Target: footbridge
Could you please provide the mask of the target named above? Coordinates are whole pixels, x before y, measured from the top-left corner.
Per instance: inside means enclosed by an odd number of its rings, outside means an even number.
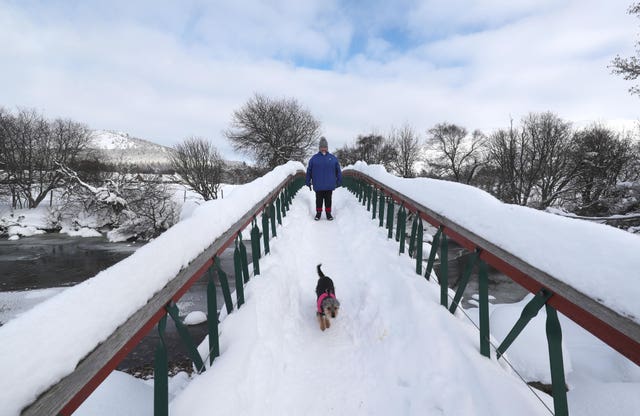
[[[389,174],[381,167],[359,163],[344,170],[344,186],[334,193],[335,222],[313,221],[313,193],[304,188],[303,164],[291,162],[248,184],[240,186],[222,200],[212,201],[125,260],[50,299],[0,327],[0,415],[72,415],[149,331],[159,331],[161,339],[155,353],[153,414],[308,414],[571,415],[568,399],[560,313],[636,364],[640,366],[640,238],[613,228],[501,203],[483,191],[460,184],[426,179],[400,179]],[[509,348],[540,310],[546,317],[546,344],[551,388],[550,395],[532,390],[509,365]],[[492,329],[488,267],[498,270],[533,294],[509,332],[498,340]],[[183,391],[169,396],[166,348],[162,339],[168,320],[177,326],[191,354],[196,374]],[[177,304],[186,291],[200,278],[208,282],[208,337],[194,341],[182,322]],[[315,267],[319,262],[333,279],[342,305],[339,317],[326,332],[319,331],[315,316]],[[448,282],[447,257],[451,240],[473,253],[456,287]],[[478,292],[476,315],[460,308],[466,284],[477,278]],[[227,247],[234,250],[234,270],[223,270],[218,258]],[[222,291],[225,304],[217,305],[216,291]]]

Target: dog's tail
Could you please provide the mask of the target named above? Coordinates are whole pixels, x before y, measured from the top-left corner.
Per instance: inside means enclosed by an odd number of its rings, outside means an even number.
[[[321,270],[321,264],[318,264],[317,267],[317,272],[320,277],[325,277],[324,273]]]

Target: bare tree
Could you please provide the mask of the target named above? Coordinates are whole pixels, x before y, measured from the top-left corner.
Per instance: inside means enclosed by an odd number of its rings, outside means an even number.
[[[536,185],[536,202],[539,208],[543,209],[552,205],[570,191],[569,187],[575,177],[577,169],[572,156],[575,150],[572,136],[571,123],[564,121],[551,112],[531,113],[523,119],[523,133],[531,144],[533,174]]]
[[[360,135],[356,138],[356,142],[354,146],[346,145],[333,153],[339,158],[343,167],[361,160],[369,164],[378,164],[382,165],[388,170],[393,170],[392,164],[397,158],[397,151],[392,141],[377,133],[373,132],[366,135]]]
[[[177,222],[178,214],[177,204],[172,200],[172,192],[160,175],[133,174],[128,172],[113,172],[105,173],[100,184],[93,185],[82,180],[76,171],[60,164],[57,170],[68,178],[63,200],[64,204],[57,212],[57,220],[70,222],[79,227],[111,227],[111,232],[118,235],[114,240],[133,239],[147,239],[155,237]],[[83,218],[93,223],[81,223]]]
[[[521,127],[515,129],[512,122],[510,128],[498,130],[491,135],[488,144],[488,152],[487,159],[496,175],[497,183],[493,192],[503,201],[522,205],[532,205],[538,208],[545,208],[553,204],[569,192],[572,181],[576,173],[576,167],[573,161],[574,146],[571,137],[571,125],[552,113],[532,113],[523,118]]]
[[[217,199],[219,189],[222,178],[224,167],[224,161],[213,144],[209,141],[203,138],[197,137],[191,137],[176,145],[171,155],[171,164],[176,173],[181,177],[183,181],[206,200]]]
[[[617,133],[601,125],[595,124],[575,133],[574,139],[576,146],[575,159],[574,163],[577,167],[577,173],[574,180],[575,186],[576,211],[581,215],[607,215],[612,213],[609,208],[612,203],[611,199],[616,191],[616,185],[620,182],[637,180],[640,174],[636,170],[635,177],[630,174],[636,169],[629,169],[636,160],[631,141],[627,138],[623,138]]]
[[[482,163],[482,152],[485,141],[485,137],[481,132],[476,129],[470,137],[466,128],[454,124],[446,123],[441,123],[428,130],[428,135],[427,143],[429,147],[433,152],[429,159],[432,169],[436,170],[437,176],[444,177],[448,177],[458,182],[467,183],[471,183],[475,175]]]
[[[320,133],[320,122],[316,120],[310,112],[304,108],[294,99],[285,99],[275,100],[256,93],[243,107],[233,113],[231,128],[225,131],[225,135],[231,142],[235,150],[242,152],[252,157],[259,166],[271,169],[291,160],[302,161],[307,158],[319,139]]]
[[[418,135],[412,127],[406,124],[398,129],[392,129],[390,135],[390,142],[395,149],[395,158],[390,164],[399,176],[406,178],[411,178],[417,176],[414,167],[420,156],[420,149],[421,145]]]
[[[57,163],[66,165],[73,164],[90,140],[90,131],[85,125],[68,120],[60,119],[50,122],[33,110],[20,110],[16,116],[4,114],[0,119],[0,134],[3,138],[3,163],[7,173],[7,180],[12,190],[14,208],[24,200],[29,208],[36,208],[52,190],[64,185],[64,176],[56,168]]]
[[[622,75],[625,80],[636,80],[640,74],[640,59],[638,56],[634,56],[627,58],[623,58],[617,55],[611,63],[612,73],[618,75]],[[632,4],[627,11],[629,14],[636,15],[636,17],[640,17],[640,3],[636,3]],[[632,94],[636,94],[640,95],[640,87],[633,85],[628,91]],[[636,54],[640,53],[640,42],[636,41]]]

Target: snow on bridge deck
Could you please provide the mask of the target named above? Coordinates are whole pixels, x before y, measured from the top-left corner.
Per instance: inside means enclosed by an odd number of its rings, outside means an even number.
[[[527,386],[499,364],[480,355],[477,330],[469,323],[451,315],[439,303],[439,287],[414,273],[415,263],[406,255],[399,256],[397,243],[386,239],[386,232],[377,227],[366,210],[343,188],[334,193],[335,222],[313,222],[314,194],[303,188],[296,197],[277,237],[271,244],[272,253],[261,260],[261,275],[251,280],[246,289],[246,304],[226,318],[221,325],[221,353],[210,370],[195,378],[171,404],[170,415],[225,414],[357,414],[378,415],[401,414],[439,415],[543,415],[548,413],[540,401],[533,396]],[[316,266],[322,262],[324,273],[333,278],[341,305],[340,315],[324,333],[319,329],[315,315]]]

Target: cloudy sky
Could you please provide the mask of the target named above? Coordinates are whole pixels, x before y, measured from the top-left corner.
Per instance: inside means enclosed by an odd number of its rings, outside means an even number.
[[[640,20],[626,13],[632,0],[373,0],[173,1],[70,1],[0,0],[0,105],[12,110],[21,107],[35,108],[49,118],[64,117],[87,123],[91,128],[115,130],[170,146],[191,135],[211,138],[227,157],[234,156],[221,131],[229,127],[232,112],[242,106],[255,92],[275,98],[295,98],[318,119],[332,149],[354,141],[355,136],[373,131],[383,133],[407,123],[425,138],[427,129],[440,122],[450,122],[487,132],[508,125],[511,118],[517,121],[529,112],[550,111],[581,126],[596,121],[639,119],[640,99],[627,93],[631,83],[611,74],[608,66],[615,55],[632,56],[640,28]]]

